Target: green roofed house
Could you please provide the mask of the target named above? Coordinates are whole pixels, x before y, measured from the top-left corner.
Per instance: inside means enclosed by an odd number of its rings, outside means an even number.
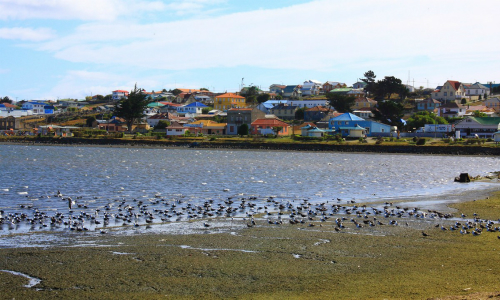
[[[455,130],[460,131],[460,136],[463,137],[493,138],[494,133],[498,131],[498,127],[500,123],[500,117],[473,117],[469,116],[455,124]]]
[[[332,93],[346,94],[352,90],[352,88],[336,88],[329,92]]]

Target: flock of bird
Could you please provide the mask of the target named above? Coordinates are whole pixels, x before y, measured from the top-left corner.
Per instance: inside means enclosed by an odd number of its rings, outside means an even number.
[[[241,220],[249,228],[267,223],[271,225],[281,225],[287,223],[292,225],[301,224],[310,227],[332,226],[336,232],[381,226],[408,226],[414,221],[431,222],[444,231],[455,231],[476,236],[485,232],[500,232],[500,219],[496,221],[480,219],[476,214],[470,220],[463,214],[459,217],[433,210],[422,210],[418,208],[401,207],[388,202],[378,206],[357,205],[353,200],[344,201],[338,198],[319,203],[315,203],[306,199],[287,200],[274,197],[245,197],[238,195],[216,200],[209,199],[195,203],[181,196],[174,199],[166,199],[160,195],[141,200],[135,199],[119,199],[109,200],[107,204],[94,208],[82,197],[65,197],[59,191],[53,196],[68,203],[67,209],[52,210],[45,212],[30,204],[20,204],[19,208],[10,212],[0,210],[0,231],[24,228],[30,230],[98,231],[104,234],[111,228],[115,229],[122,226],[135,226],[159,224],[179,221],[202,220],[205,228],[212,226],[210,221],[215,218],[231,218],[231,220]],[[427,232],[421,231],[424,237],[430,236]]]

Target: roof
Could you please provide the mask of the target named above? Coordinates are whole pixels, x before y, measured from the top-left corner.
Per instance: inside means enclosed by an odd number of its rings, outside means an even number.
[[[290,110],[294,110],[298,108],[298,106],[286,105],[282,103],[277,105],[270,109],[281,109]]]
[[[345,113],[341,115],[333,118],[334,121],[364,121],[364,119],[357,116],[353,114],[349,113]]]
[[[116,90],[112,92],[115,93],[115,92],[118,93],[130,93],[128,91],[124,90]]]
[[[366,130],[366,129],[358,125],[354,126],[356,127],[339,127],[340,130]]]
[[[214,97],[217,98],[232,98],[245,99],[245,97],[232,93],[227,93]]]
[[[453,81],[449,80],[446,82],[450,83],[451,86],[456,90],[458,90],[460,86],[461,83],[457,81]]]
[[[274,127],[275,126],[287,127],[290,125],[286,123],[281,121],[278,119],[270,119],[266,118],[264,119],[258,119],[251,123],[252,126],[270,126]]]
[[[328,112],[332,111],[332,110],[324,106],[316,106],[312,108],[306,110],[306,112],[311,112],[315,111]]]
[[[468,118],[473,120],[482,125],[496,125],[500,124],[500,117],[468,117]]]
[[[198,102],[194,102],[185,106],[186,107],[208,107],[208,106],[202,103]]]
[[[160,102],[152,102],[148,104],[147,107],[161,107],[165,106],[165,104]]]

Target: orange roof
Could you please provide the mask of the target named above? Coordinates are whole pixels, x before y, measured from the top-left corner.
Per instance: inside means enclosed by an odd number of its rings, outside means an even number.
[[[258,119],[251,123],[252,126],[268,126],[272,127],[276,126],[287,127],[290,125],[277,119]]]
[[[232,98],[245,99],[245,97],[232,93],[227,93],[214,97],[217,98]]]
[[[112,92],[126,93],[128,94],[129,92],[125,90],[116,90]]]
[[[184,93],[188,93],[201,92],[201,90],[197,89],[189,89],[177,88],[177,89],[182,91]]]
[[[309,111],[318,111],[327,112],[332,111],[332,110],[324,106],[316,106],[314,107],[306,110]]]

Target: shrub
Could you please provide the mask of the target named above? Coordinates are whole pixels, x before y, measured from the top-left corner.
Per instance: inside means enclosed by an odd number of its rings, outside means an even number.
[[[426,140],[425,138],[421,138],[417,140],[416,145],[425,145],[426,141]]]
[[[382,144],[384,141],[385,140],[381,137],[378,137],[375,144],[378,145]]]
[[[213,136],[214,137],[210,137],[209,141],[215,141],[217,138]]]

